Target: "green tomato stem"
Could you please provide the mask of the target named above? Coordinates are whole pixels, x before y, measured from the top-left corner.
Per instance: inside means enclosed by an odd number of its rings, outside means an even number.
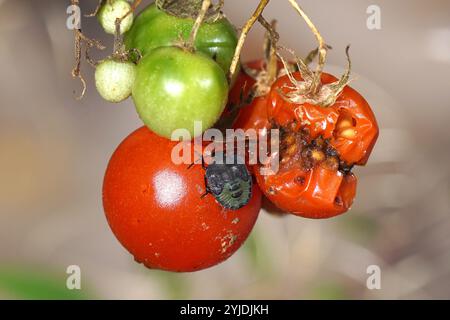
[[[203,0],[202,5],[202,6],[193,26],[188,43],[188,46],[191,51],[195,51],[195,42],[198,31],[202,23],[211,4],[211,0]]]
[[[123,36],[120,31],[122,21],[128,16],[133,13],[140,4],[142,0],[134,0],[130,7],[130,10],[123,16],[115,20],[115,31],[114,36],[113,55],[116,59],[120,59],[123,60],[124,56],[128,58],[123,41]]]

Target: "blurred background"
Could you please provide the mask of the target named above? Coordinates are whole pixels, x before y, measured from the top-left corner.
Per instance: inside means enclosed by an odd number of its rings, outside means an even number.
[[[253,233],[242,249],[227,261],[211,269],[189,274],[177,274],[148,270],[134,261],[113,236],[104,217],[101,200],[102,179],[109,157],[122,139],[141,125],[130,99],[117,105],[104,102],[93,87],[93,70],[88,64],[82,64],[82,71],[89,85],[84,100],[75,100],[81,89],[79,81],[72,79],[70,72],[74,62],[73,32],[66,28],[68,1],[0,0],[0,298],[169,299],[173,298],[274,299],[375,299],[450,298],[450,76],[450,2],[445,0],[339,0],[299,1],[333,49],[329,55],[327,71],[340,74],[346,62],[343,48],[350,43],[355,80],[352,84],[371,104],[380,125],[380,137],[367,166],[355,169],[359,178],[358,195],[350,213],[328,220],[317,221],[262,212]],[[304,55],[317,45],[304,23],[284,0],[272,0],[265,13],[266,19],[278,18],[281,43]],[[224,11],[236,26],[242,26],[257,4],[257,0],[227,0]],[[246,42],[243,61],[261,57],[263,29],[257,25]],[[95,54],[98,59],[110,54],[112,39],[104,34],[95,18],[82,20],[83,32],[108,44],[108,51]],[[66,290],[66,268],[70,265],[79,265],[82,273],[82,290]],[[370,264],[381,267],[381,290],[370,290],[366,288],[367,268]],[[369,5],[378,5],[381,11],[381,30],[369,30],[366,25]],[[82,13],[89,13],[96,7],[96,1],[81,1]],[[144,0],[140,9],[150,2]]]

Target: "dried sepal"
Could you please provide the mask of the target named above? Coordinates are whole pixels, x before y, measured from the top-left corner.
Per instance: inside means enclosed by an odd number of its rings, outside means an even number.
[[[308,65],[312,63],[312,62],[317,56],[319,52],[319,47],[317,47],[317,48],[309,52],[309,54],[305,57],[304,62]],[[332,48],[331,46],[327,45],[326,46],[327,50],[331,50]]]
[[[311,71],[305,61],[297,56],[290,50],[286,50],[293,54],[299,69],[302,79],[303,80],[297,80],[287,66],[288,65],[283,57],[279,55],[280,60],[283,62],[285,71],[292,85],[284,87],[289,89],[287,93],[286,93],[279,89],[279,94],[287,101],[297,104],[302,104],[307,103],[324,107],[328,107],[334,104],[341,93],[350,80],[351,62],[349,55],[349,46],[347,46],[346,53],[348,64],[345,72],[339,80],[329,84],[321,84],[321,74]]]

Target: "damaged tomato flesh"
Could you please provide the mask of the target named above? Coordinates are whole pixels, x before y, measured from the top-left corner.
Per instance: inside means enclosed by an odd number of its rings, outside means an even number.
[[[282,76],[273,85],[267,99],[267,114],[272,127],[280,128],[279,170],[273,175],[262,175],[260,170],[255,170],[257,181],[266,196],[279,208],[296,215],[311,218],[327,218],[344,213],[351,207],[356,193],[357,177],[350,171],[354,165],[365,165],[378,136],[378,126],[374,115],[368,104],[362,96],[347,85],[337,98],[335,102],[327,106],[316,105],[312,103],[295,103],[287,97],[292,97],[296,89],[288,76]],[[321,78],[321,84],[325,85],[338,81],[334,76],[324,73]],[[300,73],[296,72],[291,75],[298,81],[302,81]]]
[[[311,218],[328,218],[346,212],[352,204],[356,190],[357,179],[350,171],[350,167],[340,160],[335,149],[330,146],[328,141],[320,137],[310,140],[306,130],[294,131],[288,127],[288,133],[285,128],[281,130],[280,145],[280,164],[279,171],[273,175],[262,175],[260,170],[255,170],[256,180],[266,196],[279,208],[296,215]]]
[[[282,127],[294,123],[297,130],[305,128],[309,131],[310,138],[314,139],[320,136],[330,140],[330,145],[338,152],[340,159],[351,165],[353,164],[364,165],[367,161],[378,136],[378,126],[374,115],[366,100],[357,92],[349,86],[345,87],[333,105],[325,107],[308,103],[300,104],[295,104],[287,100],[283,95],[294,89],[288,76],[283,76],[278,79],[272,87],[268,101],[267,110],[269,118],[274,120],[276,124]],[[321,84],[329,84],[338,80],[330,74],[322,73]],[[300,73],[296,71],[293,75],[297,80],[302,81]]]

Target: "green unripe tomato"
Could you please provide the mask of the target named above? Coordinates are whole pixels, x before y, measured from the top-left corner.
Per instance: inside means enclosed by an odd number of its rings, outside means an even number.
[[[154,4],[150,5],[137,16],[131,29],[125,35],[125,42],[127,49],[137,48],[145,56],[150,50],[163,46],[169,46],[173,45],[175,41],[180,41],[180,36],[187,41],[189,37],[195,20],[188,18],[181,18],[168,14],[161,10]],[[237,35],[234,27],[226,18],[222,18],[212,23],[204,22],[198,32],[195,43],[196,49],[212,57],[222,68],[227,73],[231,63],[237,43]]]
[[[201,121],[203,131],[209,128],[217,121],[227,102],[228,84],[224,73],[220,66],[207,56],[200,52],[192,53],[177,47],[160,47],[152,51],[142,58],[137,67],[137,75],[132,90],[132,95],[138,114],[146,126],[159,135],[170,139],[174,130],[183,128],[188,130],[192,138],[194,137],[194,121]]]
[[[103,28],[106,33],[111,34],[115,34],[116,27],[115,23],[117,18],[121,18],[127,14],[131,9],[131,5],[127,1],[123,0],[112,0],[111,2],[107,1],[102,6],[98,13],[98,19]],[[133,14],[131,13],[121,22],[120,29],[120,34],[127,32],[131,27],[133,23]]]
[[[95,82],[97,90],[102,97],[107,101],[116,103],[124,100],[131,95],[132,87],[136,77],[136,66],[134,63],[126,61],[118,61],[111,59],[106,59],[97,65],[95,73]]]

